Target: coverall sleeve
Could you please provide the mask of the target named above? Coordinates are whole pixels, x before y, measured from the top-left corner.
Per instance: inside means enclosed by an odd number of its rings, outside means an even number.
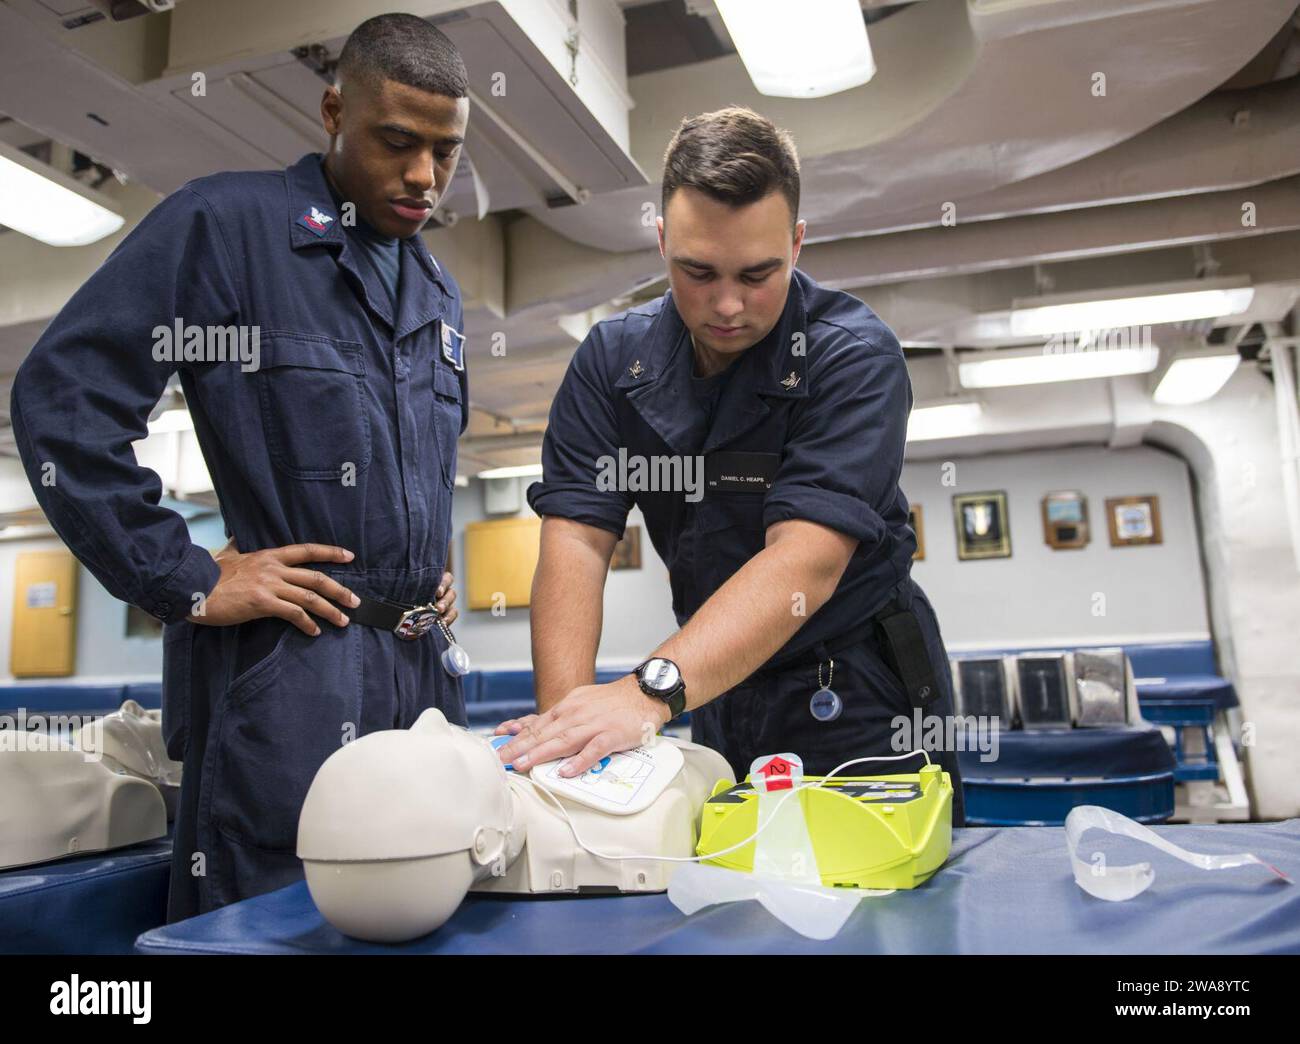
[[[801,519],[819,523],[860,541],[860,550],[868,550],[885,538],[887,526],[882,516],[897,500],[912,394],[906,364],[895,340],[891,351],[869,350],[860,342],[830,351],[811,384],[814,391],[790,429],[790,435],[764,508],[764,527],[786,520]]]
[[[60,538],[110,593],[170,624],[192,613],[194,596],[211,592],[221,572],[208,551],[192,543],[183,517],[160,505],[163,484],[154,472],[138,465],[131,443],[146,436],[148,418],[179,363],[155,360],[156,327],[238,323],[239,307],[231,255],[211,206],[193,190],[184,187],[153,208],[55,317],[16,374],[11,394],[11,418],[19,454],[39,503]]]
[[[528,487],[529,504],[538,515],[563,517],[614,533],[622,538],[634,497],[608,479],[615,471],[620,442],[613,390],[604,364],[607,356],[599,325],[592,329],[576,352],[552,404],[543,445],[543,480]]]

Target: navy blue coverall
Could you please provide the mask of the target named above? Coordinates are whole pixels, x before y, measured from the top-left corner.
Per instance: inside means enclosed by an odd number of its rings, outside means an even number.
[[[597,324],[576,352],[551,410],[543,451],[544,478],[529,488],[529,503],[538,514],[565,517],[621,535],[633,503],[641,509],[653,546],[669,568],[673,608],[680,626],[765,544],[765,528],[783,520],[802,519],[826,525],[860,542],[834,594],[761,669],[726,694],[691,712],[692,738],[723,753],[740,779],[757,756],[789,751],[802,756],[808,774],[823,774],[853,757],[895,754],[893,718],[913,716],[913,706],[871,617],[888,606],[914,612],[940,693],[922,709],[925,718],[953,716],[951,674],[937,619],[927,598],[909,574],[916,541],[899,481],[912,396],[904,355],[894,334],[865,304],[850,295],[825,289],[796,269],[782,316],[771,332],[734,362],[712,412],[693,386],[693,347],[670,293]],[[609,489],[607,461],[622,450],[627,458],[705,457],[705,476],[766,475],[769,482],[704,484],[703,498],[693,503],[683,491]],[[808,704],[831,662],[844,710],[834,722],[815,719]],[[954,779],[954,825],[965,824],[956,752],[944,749],[937,758]],[[916,770],[917,763],[868,763],[849,771],[863,775]],[[910,730],[904,750],[917,748],[925,734]]]
[[[56,532],[110,593],[164,620],[163,728],[170,756],[185,763],[176,825],[169,912],[172,921],[291,883],[302,875],[295,851],[299,809],[318,766],[344,742],[373,730],[408,727],[426,707],[440,707],[451,721],[465,723],[462,684],[442,670],[437,632],[413,642],[355,623],[341,629],[325,621],[314,639],[278,617],[218,628],[185,621],[220,576],[212,554],[191,542],[184,519],[160,504],[160,478],[138,465],[130,444],[146,435],[148,417],[174,371],[180,380],[229,533],[242,553],[312,541],[354,551],[353,563],[314,565],[360,595],[419,605],[432,601],[446,564],[458,437],[469,419],[463,355],[442,350],[463,330],[459,289],[416,236],[402,242],[397,315],[374,267],[359,262],[317,155],[308,155],[285,171],[220,174],[196,180],[160,202],[54,318],[15,378],[11,409],[18,448],[39,501]],[[159,361],[159,327],[256,327],[261,366],[201,357]]]

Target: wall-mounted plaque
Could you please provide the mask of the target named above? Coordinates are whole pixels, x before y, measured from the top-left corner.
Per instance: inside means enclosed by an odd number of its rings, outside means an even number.
[[[959,560],[1005,557],[1011,556],[1007,494],[1003,491],[954,495],[953,499]]]
[[[1078,491],[1049,492],[1042,500],[1042,514],[1045,542],[1054,549],[1076,549],[1085,547],[1090,539],[1086,498]]]
[[[1115,547],[1141,545],[1162,544],[1162,535],[1158,499],[1157,495],[1142,495],[1106,499],[1106,506],[1111,546]]]

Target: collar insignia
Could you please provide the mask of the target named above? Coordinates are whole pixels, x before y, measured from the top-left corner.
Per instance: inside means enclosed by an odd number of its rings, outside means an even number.
[[[297,219],[297,223],[301,225],[318,236],[324,236],[328,230],[329,225],[335,220],[333,216],[320,210],[316,206],[312,206]]]

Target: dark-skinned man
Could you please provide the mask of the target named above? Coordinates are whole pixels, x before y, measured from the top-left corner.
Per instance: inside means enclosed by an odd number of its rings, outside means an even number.
[[[447,646],[429,604],[454,621],[452,578],[446,571],[457,438],[468,418],[459,288],[418,237],[455,172],[468,119],[467,77],[461,58],[447,36],[413,15],[385,15],[365,22],[348,38],[320,110],[330,149],[281,171],[219,174],[192,182],[157,205],[56,317],[18,372],[11,411],[18,448],[42,506],[59,535],[110,592],[164,620],[164,732],[171,757],[185,762],[167,917],[172,921],[289,884],[302,874],[294,849],[300,807],[317,768],[342,743],[373,730],[406,727],[429,705],[464,723],[463,688],[440,658]],[[182,517],[160,505],[159,478],[137,464],[131,449],[172,374],[177,372],[232,543],[215,557],[192,543]],[[256,331],[258,364],[223,360],[210,335],[213,329]],[[165,343],[172,328],[198,331],[179,354]]]
[[[562,757],[561,774],[577,776],[611,753],[640,744],[681,711],[690,710],[692,738],[723,753],[740,779],[760,755],[798,753],[808,774],[824,774],[849,759],[914,750],[923,738],[900,737],[896,720],[952,716],[951,679],[935,613],[909,574],[915,542],[899,480],[912,396],[903,353],[893,333],[866,305],[847,294],[826,290],[795,268],[806,227],[798,220],[799,163],[790,137],[750,110],[733,108],[685,120],[667,149],[658,236],[671,290],[664,297],[597,324],[578,349],[552,407],[543,450],[544,478],[529,489],[530,504],[544,520],[531,604],[532,641],[538,714],[503,724],[497,732],[515,736],[498,754],[518,769]],[[593,684],[608,563],[633,503],[640,508],[655,548],[668,567],[679,631],[651,651],[637,671],[608,684]],[[937,757],[954,781],[954,825],[965,822],[955,753],[944,749]],[[856,774],[917,770],[920,756],[908,763],[873,762],[851,769]],[[633,478],[681,475],[680,489]],[[702,457],[702,482],[685,482]]]

